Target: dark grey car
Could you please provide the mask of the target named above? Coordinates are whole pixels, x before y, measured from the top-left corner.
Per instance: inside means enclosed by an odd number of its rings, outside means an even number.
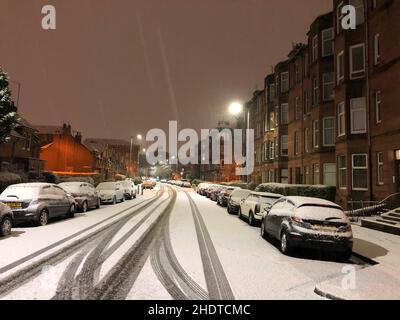
[[[261,227],[261,235],[265,238],[269,236],[273,237],[279,240],[281,245],[281,251],[285,254],[289,254],[297,248],[302,247],[326,251],[331,251],[337,253],[341,259],[348,260],[352,254],[353,240],[352,228],[349,220],[340,206],[332,202],[316,198],[298,197],[283,197],[270,207],[269,210],[264,211]]]
[[[9,206],[13,212],[15,223],[20,222],[32,222],[38,226],[43,226],[47,224],[50,218],[64,216],[73,217],[76,209],[76,203],[73,197],[68,195],[66,191],[56,185],[45,183],[28,183],[26,184],[20,184],[9,186],[0,196],[0,201]]]
[[[13,223],[13,214],[11,208],[6,205],[0,202],[0,236],[7,236],[11,234],[12,227]]]
[[[89,210],[87,209],[96,208],[96,209],[100,208],[100,198],[94,186],[89,183],[75,182],[66,182],[58,185],[73,197],[77,203],[77,207],[78,211],[85,213]]]

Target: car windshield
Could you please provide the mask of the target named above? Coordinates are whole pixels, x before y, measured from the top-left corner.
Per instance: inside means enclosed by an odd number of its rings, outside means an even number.
[[[115,190],[116,186],[115,183],[102,183],[98,185],[96,189],[99,190]]]
[[[82,185],[80,184],[59,184],[59,188],[60,187],[66,191],[66,192],[71,193],[78,193],[82,191],[80,187]]]
[[[308,220],[329,221],[327,220],[335,221],[339,221],[347,219],[344,213],[339,207],[334,206],[312,205],[303,205],[296,210],[296,216],[302,219]]]
[[[19,200],[34,199],[38,197],[41,187],[39,186],[9,186],[0,196],[1,199],[6,200],[15,200],[15,199]]]
[[[276,202],[276,201],[280,199],[278,198],[264,196],[261,197],[261,202],[264,203],[272,204]]]
[[[242,191],[237,191],[233,193],[232,192],[232,196],[239,197],[245,197],[250,193],[244,190]]]

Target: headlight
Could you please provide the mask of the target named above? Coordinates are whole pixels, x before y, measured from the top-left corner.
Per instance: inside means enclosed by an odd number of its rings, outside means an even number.
[[[351,226],[349,223],[348,225],[339,227],[338,230],[338,232],[342,233],[351,232],[352,230]]]

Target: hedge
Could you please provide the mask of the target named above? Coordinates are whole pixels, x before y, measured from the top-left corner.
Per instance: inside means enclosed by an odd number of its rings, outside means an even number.
[[[22,178],[18,175],[13,173],[5,172],[0,172],[0,192],[3,192],[7,187],[11,185],[16,184],[22,183]]]
[[[277,193],[286,196],[296,196],[313,197],[323,199],[334,202],[336,197],[336,187],[332,186],[318,185],[300,185],[288,184],[270,183],[262,184],[257,187],[255,191],[262,192]]]

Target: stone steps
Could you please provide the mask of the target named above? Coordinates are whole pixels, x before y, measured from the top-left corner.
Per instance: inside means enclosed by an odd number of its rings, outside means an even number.
[[[397,235],[400,235],[400,208],[383,214],[379,217],[375,218],[362,219],[361,224],[364,227],[380,231]]]

